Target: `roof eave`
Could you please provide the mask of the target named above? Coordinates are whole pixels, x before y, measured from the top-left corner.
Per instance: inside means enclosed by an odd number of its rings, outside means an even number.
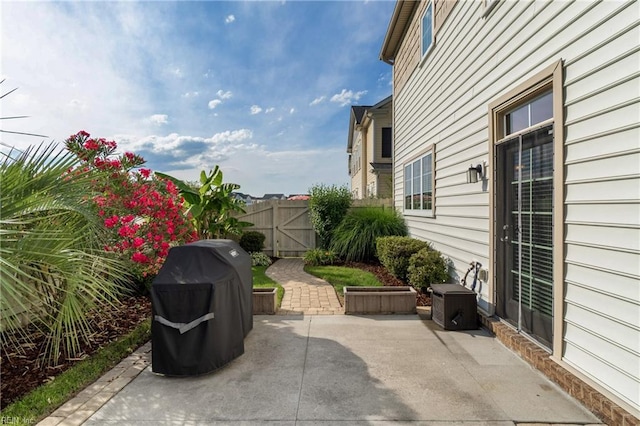
[[[409,24],[412,16],[419,2],[412,0],[398,0],[395,6],[384,40],[379,57],[383,61],[393,66],[395,60],[395,56]]]

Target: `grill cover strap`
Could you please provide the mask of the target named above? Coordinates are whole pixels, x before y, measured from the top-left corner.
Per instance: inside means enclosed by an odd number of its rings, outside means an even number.
[[[214,318],[214,313],[209,313],[188,323],[180,323],[172,322],[163,317],[159,315],[155,315],[154,319],[162,324],[179,330],[180,334],[184,334],[197,326],[201,323],[209,320]]]

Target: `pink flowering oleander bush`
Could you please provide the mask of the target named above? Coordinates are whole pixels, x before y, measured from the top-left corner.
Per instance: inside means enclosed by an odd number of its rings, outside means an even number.
[[[135,275],[141,280],[154,276],[162,265],[171,247],[197,240],[197,235],[189,219],[183,213],[183,200],[173,182],[156,177],[150,169],[140,167],[146,162],[141,156],[128,152],[116,154],[117,142],[93,138],[86,131],[81,131],[65,140],[66,148],[82,160],[82,166],[68,173],[93,172],[95,176],[92,180],[93,189],[97,194],[92,200],[109,234],[109,243],[103,248],[107,251],[114,252],[129,262]]]

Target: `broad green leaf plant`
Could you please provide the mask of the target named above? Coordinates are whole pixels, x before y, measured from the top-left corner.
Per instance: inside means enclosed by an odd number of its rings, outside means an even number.
[[[239,235],[245,227],[252,226],[252,223],[238,220],[233,213],[245,213],[243,201],[235,198],[232,193],[241,186],[234,183],[223,183],[223,174],[221,169],[217,166],[207,174],[203,169],[200,174],[199,188],[195,188],[187,183],[168,175],[158,172],[154,173],[160,177],[170,180],[176,185],[184,199],[187,210],[187,214],[191,214],[194,226],[200,239],[208,239],[219,238],[229,235]]]
[[[115,302],[122,288],[119,284],[128,274],[123,264],[104,250],[104,227],[91,202],[90,183],[94,175],[87,173],[68,173],[80,164],[76,156],[52,144],[29,148],[23,152],[0,153],[0,282],[1,344],[20,352],[20,341],[29,337],[24,330],[25,316],[48,337],[44,359],[53,365],[62,356],[70,357],[79,354],[81,342],[88,339],[91,329],[88,312],[102,304]]]

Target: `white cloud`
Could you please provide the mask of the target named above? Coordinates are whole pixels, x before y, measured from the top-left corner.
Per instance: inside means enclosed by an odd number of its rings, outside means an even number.
[[[216,107],[222,103],[222,100],[230,99],[233,95],[231,91],[228,91],[218,90],[217,95],[220,98],[212,100],[208,103],[208,107],[211,109],[215,109]]]
[[[274,107],[270,107],[265,110],[265,114],[267,114],[272,112],[276,109]]]
[[[262,112],[262,108],[260,106],[256,105],[252,105],[250,109],[250,114],[253,115],[260,114],[258,113]]]
[[[217,94],[220,99],[230,99],[233,95],[231,91],[226,91],[226,92],[222,90],[218,90]]]
[[[308,105],[313,106],[314,106],[319,104],[325,100],[326,98],[325,96],[321,96],[317,98],[316,98]]]
[[[191,98],[199,96],[199,92],[198,91],[194,91],[192,92],[187,92],[182,95],[182,97],[187,98]]]
[[[216,144],[224,142],[238,142],[246,139],[250,139],[254,136],[251,130],[244,128],[242,129],[222,132],[214,135],[208,140]]]
[[[341,93],[333,95],[330,100],[331,102],[335,102],[340,104],[340,106],[345,106],[355,102],[359,100],[359,99],[368,92],[366,90],[353,93],[355,92],[350,90],[342,89]]]
[[[145,49],[155,54],[154,49],[129,31],[132,20],[123,21],[137,5],[118,3],[107,8],[97,3],[90,7],[83,3],[70,3],[65,6],[55,3],[28,3],[17,2],[2,4],[2,22],[0,26],[2,72],[7,79],[3,86],[18,90],[2,100],[3,116],[28,115],[29,118],[11,123],[11,130],[42,134],[59,143],[70,135],[84,129],[97,137],[109,137],[116,132],[131,132],[141,127],[141,121],[151,128],[151,122],[139,118],[148,118],[154,111],[149,90],[135,76],[139,70],[139,51]],[[34,137],[12,136],[3,137],[3,142],[23,148],[37,142]],[[96,30],[99,21],[119,29],[108,34]],[[152,70],[159,75],[168,72],[166,61]],[[41,63],[47,63],[47,73],[42,72]],[[37,52],[38,60],[25,52]],[[69,58],[73,58],[74,67],[69,65]],[[149,28],[145,24],[136,28]],[[68,29],[60,32],[61,27]],[[126,49],[121,46],[133,46]]]
[[[215,100],[211,100],[208,104],[209,109],[215,109],[218,105],[222,103],[222,101],[218,99],[213,99]]]
[[[225,23],[228,24],[229,24],[235,21],[235,17],[232,13],[231,15],[228,15],[225,19]]]
[[[224,174],[224,181],[236,183],[242,186],[239,191],[256,196],[261,196],[265,193],[281,192],[294,193],[306,193],[312,185],[320,183],[342,185],[346,183],[346,174],[343,159],[344,153],[342,148],[320,149],[307,150],[303,149],[287,149],[279,150],[256,144],[248,144],[244,143],[231,147],[226,147],[226,150],[211,151],[191,157],[187,167],[176,167],[176,170],[161,170],[179,179],[190,181],[197,180],[201,170],[211,170],[216,164],[220,166]],[[309,170],[317,171],[316,178],[309,175]]]
[[[171,69],[170,68],[169,72],[178,78],[183,78],[183,72],[180,68],[176,67]]]
[[[290,114],[294,114],[296,110],[295,108],[291,108],[289,112]]]
[[[146,153],[160,154],[169,157],[168,160],[174,163],[181,163],[186,160],[185,156],[189,156],[191,151],[199,152],[211,149],[216,149],[220,150],[222,146],[243,146],[242,142],[253,138],[253,132],[249,129],[244,128],[235,130],[229,130],[217,133],[210,137],[206,138],[195,136],[181,135],[177,133],[172,133],[165,136],[151,135],[142,137],[129,135],[119,135],[115,137],[120,149],[125,150],[131,150],[142,155],[144,157]],[[230,147],[225,150],[229,151]]]
[[[80,109],[84,109],[86,106],[86,104],[82,101],[78,99],[73,99],[67,104],[71,107],[72,107]]]
[[[155,114],[151,116],[150,115],[149,119],[152,123],[159,126],[164,124],[168,124],[168,115],[164,114]]]

